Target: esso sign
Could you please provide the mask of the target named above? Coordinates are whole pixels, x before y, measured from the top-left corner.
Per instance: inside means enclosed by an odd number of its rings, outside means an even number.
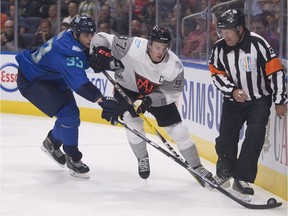
[[[1,84],[0,86],[2,90],[9,92],[13,92],[17,90],[18,88],[16,83],[18,70],[18,65],[17,65],[13,63],[9,63],[2,65],[0,69],[1,75],[0,73],[1,80]]]

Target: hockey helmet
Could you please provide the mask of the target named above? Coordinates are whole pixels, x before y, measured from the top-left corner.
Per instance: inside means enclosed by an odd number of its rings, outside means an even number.
[[[70,25],[71,30],[77,34],[78,36],[78,38],[81,33],[88,33],[94,34],[96,31],[96,26],[92,19],[92,18],[85,16],[77,16],[71,21]]]
[[[245,27],[245,17],[242,11],[238,9],[228,9],[223,13],[217,21],[217,29],[219,30],[224,29],[228,29],[235,28],[238,30],[239,30],[239,26],[241,26]]]
[[[157,26],[154,26],[151,30],[148,35],[149,39],[151,42],[154,41],[162,43],[165,43],[170,44],[170,43],[172,39],[171,35],[168,29],[164,27],[160,27],[156,25]]]

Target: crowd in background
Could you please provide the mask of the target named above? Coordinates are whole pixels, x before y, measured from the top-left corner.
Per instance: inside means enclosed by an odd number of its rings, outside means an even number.
[[[269,42],[277,54],[282,50],[281,57],[287,58],[287,0],[191,0],[89,0],[60,0],[60,3],[55,0],[18,0],[18,13],[16,13],[14,0],[1,0],[1,51],[7,51],[16,52],[34,46],[38,46],[44,43],[59,32],[69,28],[69,24],[75,16],[84,15],[92,17],[97,25],[97,31],[99,31],[126,36],[134,36],[146,38],[149,31],[155,24],[166,27],[170,30],[173,37],[173,41],[171,49],[179,56],[187,59],[202,60],[206,60],[209,56],[209,52],[215,41],[219,39],[216,30],[216,22],[217,18],[225,9],[235,7],[243,10],[250,24],[246,27],[259,34]],[[14,23],[17,15],[18,30],[16,48],[14,40]],[[282,6],[282,17],[281,14],[281,5]]]

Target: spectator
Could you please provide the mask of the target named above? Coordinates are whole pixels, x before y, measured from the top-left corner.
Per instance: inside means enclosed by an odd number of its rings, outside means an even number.
[[[110,34],[115,34],[115,33],[110,27],[110,23],[106,21],[102,21],[98,22],[98,32],[104,32]]]
[[[18,48],[14,46],[14,21],[10,20],[6,20],[6,21],[4,25],[4,30],[1,35],[1,51],[6,51],[15,52],[21,50],[25,48],[25,45],[23,37],[19,34],[18,35]]]
[[[132,32],[131,36],[134,37],[142,37],[143,33],[142,35],[142,23],[138,20],[132,20],[131,25],[131,34]]]
[[[135,6],[134,9],[135,14],[140,17],[143,15],[143,11],[145,7],[150,1],[151,0],[135,0],[134,3]]]
[[[40,46],[44,43],[46,42],[54,36],[54,34],[52,32],[52,27],[51,22],[47,19],[42,19],[40,23],[39,29],[35,34],[33,41],[32,46]]]
[[[42,14],[41,14],[39,10],[41,6],[41,2],[40,1],[32,0],[21,0],[18,7],[19,15],[19,16],[26,17],[41,17]]]
[[[115,19],[111,16],[111,12],[110,7],[108,4],[104,4],[103,6],[102,4],[99,15],[98,22],[105,22],[109,23],[110,28],[115,32],[116,30],[117,32],[117,23]],[[99,26],[99,23],[98,24]]]
[[[279,55],[279,52],[280,42],[276,35],[273,34],[269,29],[269,23],[265,15],[261,14],[257,14],[252,18],[251,25],[251,31],[252,31],[258,34],[264,38],[270,44],[274,51],[277,56]]]
[[[1,28],[0,33],[2,33],[5,29],[5,23],[7,19],[7,15],[3,13],[1,13],[1,18],[0,16],[1,20],[0,18],[1,22]]]
[[[106,5],[107,3],[110,7],[111,11],[111,16],[115,18],[116,17],[120,17],[124,15],[125,14],[122,7],[127,1],[128,0],[106,0]]]
[[[176,4],[177,6],[177,0],[165,0],[165,4],[163,1],[163,3],[159,3],[158,5],[158,9],[160,18],[162,21],[162,23],[168,23],[173,15],[173,10],[175,6]]]
[[[172,34],[173,37],[176,37],[177,32],[176,28],[177,20],[177,9],[178,9],[177,5],[178,4],[174,5],[172,13],[172,16],[170,20],[168,25],[169,29]],[[179,18],[180,22],[182,21],[183,17],[183,13],[180,11],[182,11],[181,6],[179,3]],[[181,28],[179,28],[179,32],[181,35]]]
[[[121,35],[123,35],[128,36],[129,32],[129,16],[130,2],[131,1],[127,0],[126,1],[122,6],[122,15],[119,19],[118,23],[118,27],[117,32]],[[134,19],[140,20],[140,18],[132,11],[132,20],[136,20]],[[133,5],[132,7],[134,7]]]
[[[93,17],[95,12],[96,4],[94,0],[86,0],[82,1],[79,5],[79,7],[78,11],[81,16],[84,16]]]
[[[149,33],[147,29],[146,24],[142,22],[141,27],[141,31],[142,33],[140,37],[143,38],[149,39],[148,38],[148,33]],[[141,20],[138,21],[141,22]]]
[[[176,3],[173,8],[172,16],[167,26],[167,28],[170,32],[172,36],[172,45],[171,50],[174,51],[176,50],[176,46],[177,30],[177,8],[178,8]],[[183,40],[181,29],[179,26],[178,34],[180,38],[179,42],[180,48]],[[181,7],[179,4],[179,19],[181,24],[182,18],[183,20],[183,14],[181,12]]]
[[[60,31],[62,31],[66,30],[70,28],[70,24],[66,22],[62,22],[60,25]]]
[[[273,7],[272,0],[258,0],[257,2],[259,6],[259,8],[263,11],[261,12],[267,11],[271,13],[273,12]]]
[[[27,23],[24,17],[18,15],[18,21],[19,33],[21,33],[21,34],[26,32],[27,27]],[[14,21],[15,13],[15,7],[14,5],[10,5],[9,8],[9,17],[8,15],[7,19],[12,20]]]
[[[197,24],[197,28],[191,32],[190,32],[188,36],[185,40],[183,45],[182,54],[187,57],[198,58],[200,58],[202,54],[206,53],[206,48],[207,28],[207,15],[206,13],[202,13],[196,20]]]
[[[277,2],[277,0],[273,2],[273,0],[272,0],[273,6],[273,19],[271,23],[272,25],[271,31],[275,34],[279,36],[280,34],[280,14],[281,8],[279,0]],[[287,17],[287,12],[285,8],[284,10],[284,14],[285,14],[285,12]]]
[[[77,2],[73,1],[72,1],[68,3],[68,12],[69,16],[68,16],[63,19],[63,23],[64,22],[69,24],[76,16],[79,16],[78,10],[78,6]]]
[[[251,15],[254,16],[258,14],[259,14],[263,13],[262,9],[260,7],[260,3],[259,5],[258,0],[249,0],[250,1],[245,0],[244,5],[244,14],[247,15],[251,12]],[[248,3],[251,1],[251,7]]]
[[[143,24],[144,22],[147,28],[148,32],[153,28],[154,25],[155,27],[156,21],[156,9],[155,0],[150,1],[148,4],[147,4],[143,10],[142,17],[143,15]]]
[[[52,26],[51,29],[51,33],[52,31],[53,35],[56,35],[58,32],[58,28],[57,30],[58,25],[57,18],[58,14],[57,13],[57,4],[55,3],[53,3],[49,5],[48,13],[49,17],[47,20],[49,20]]]
[[[39,10],[41,13],[41,17],[45,19],[49,18],[49,6],[52,4],[57,4],[56,2],[58,1],[54,0],[40,0],[41,2],[41,6]]]
[[[194,13],[198,12],[196,10],[197,6],[196,8],[197,1],[195,0],[181,0],[180,2],[181,8],[183,8],[185,12],[184,11],[185,16],[192,14],[190,13]]]

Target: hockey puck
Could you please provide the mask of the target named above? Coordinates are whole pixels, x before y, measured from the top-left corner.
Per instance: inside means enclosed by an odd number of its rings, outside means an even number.
[[[273,204],[277,203],[276,199],[274,198],[269,198],[267,201],[268,206],[269,204]]]

